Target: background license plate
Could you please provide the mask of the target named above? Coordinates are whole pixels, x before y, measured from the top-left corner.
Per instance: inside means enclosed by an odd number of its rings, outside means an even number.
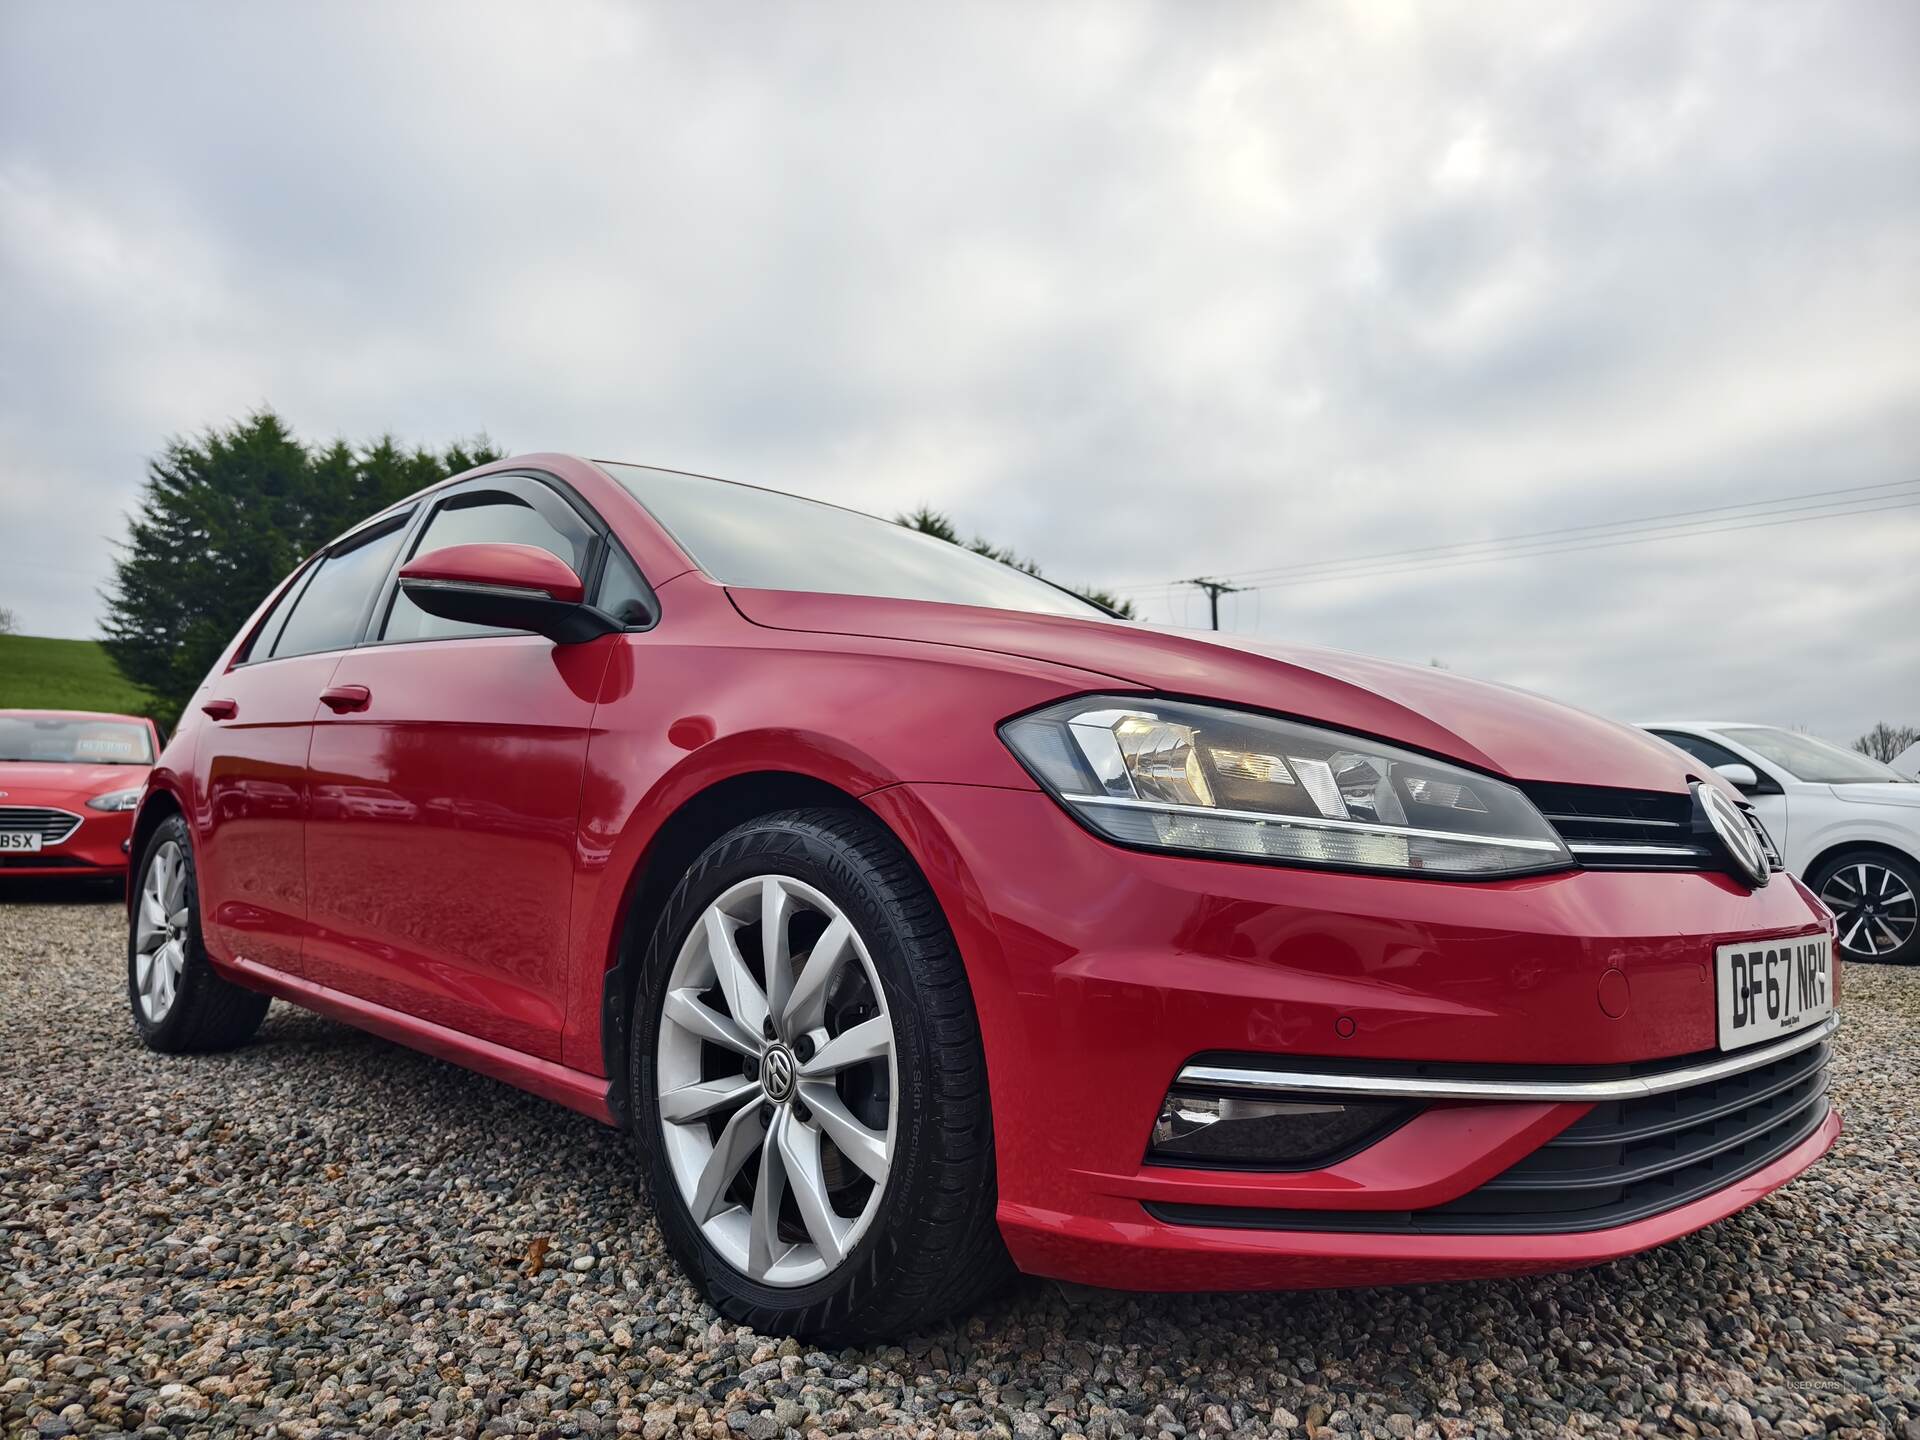
[[[1745,941],[1716,948],[1719,1048],[1730,1050],[1789,1034],[1830,1015],[1833,1009],[1831,939],[1828,935],[1763,941]]]
[[[0,832],[0,853],[39,852],[42,847],[42,835],[34,832]]]

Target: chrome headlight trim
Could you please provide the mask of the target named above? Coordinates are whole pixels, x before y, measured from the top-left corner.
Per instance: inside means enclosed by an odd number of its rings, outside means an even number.
[[[1204,701],[1142,696],[1088,695],[1043,707],[1003,722],[999,735],[1038,783],[1078,821],[1105,840],[1138,849],[1336,870],[1442,879],[1494,879],[1569,869],[1578,864],[1571,851],[1527,796],[1508,781],[1387,742],[1298,720]]]

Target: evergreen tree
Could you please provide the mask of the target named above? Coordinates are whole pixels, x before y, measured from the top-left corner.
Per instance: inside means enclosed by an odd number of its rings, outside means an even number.
[[[175,438],[149,463],[147,483],[106,595],[105,647],[124,674],[156,696],[157,718],[170,725],[225,645],[263,597],[311,551],[375,511],[425,486],[499,455],[484,440],[440,452],[400,449],[389,436],[359,450],[338,439],[323,449],[308,449],[270,409],[228,427],[212,429],[194,439]]]
[[[1009,548],[995,545],[978,536],[965,541],[949,516],[923,505],[913,512],[895,516],[895,523],[962,547],[1020,570],[1037,578],[1045,578],[1038,565]],[[1112,611],[1124,618],[1135,618],[1135,612],[1129,600],[1102,590],[1079,587],[1065,587],[1082,598]]]

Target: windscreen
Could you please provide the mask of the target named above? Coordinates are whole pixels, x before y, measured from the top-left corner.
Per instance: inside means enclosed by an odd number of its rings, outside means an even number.
[[[1783,768],[1801,782],[1821,784],[1904,781],[1904,777],[1890,767],[1861,754],[1843,749],[1814,737],[1772,727],[1724,727],[1724,734]]]
[[[1105,611],[1049,583],[948,542],[866,514],[791,495],[728,482],[631,465],[606,464],[602,467],[640,502],[709,576],[724,584],[749,588],[888,597],[1093,618],[1106,618]]]
[[[128,722],[66,717],[0,715],[0,761],[61,763],[149,765],[153,762],[149,731],[144,726]]]

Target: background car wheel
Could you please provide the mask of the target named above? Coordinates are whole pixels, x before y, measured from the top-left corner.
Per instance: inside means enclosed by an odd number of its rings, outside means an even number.
[[[140,859],[129,926],[128,989],[135,1025],[148,1048],[169,1053],[221,1050],[242,1044],[255,1033],[271,1002],[269,997],[233,984],[213,972],[202,943],[193,855],[187,827],[179,816],[164,820],[149,840]]]
[[[1012,1271],[995,1220],[996,1189],[985,1064],[965,972],[940,909],[905,853],[878,823],[855,813],[824,809],[783,812],[743,824],[710,845],[679,883],[656,928],[645,960],[632,1028],[633,1121],[663,1232],[676,1257],[721,1312],[759,1330],[853,1341],[910,1330],[978,1301]]]
[[[1809,880],[1810,887],[1837,916],[1837,935],[1848,960],[1906,963],[1920,962],[1920,865],[1886,850],[1858,850],[1843,853],[1822,864]]]

